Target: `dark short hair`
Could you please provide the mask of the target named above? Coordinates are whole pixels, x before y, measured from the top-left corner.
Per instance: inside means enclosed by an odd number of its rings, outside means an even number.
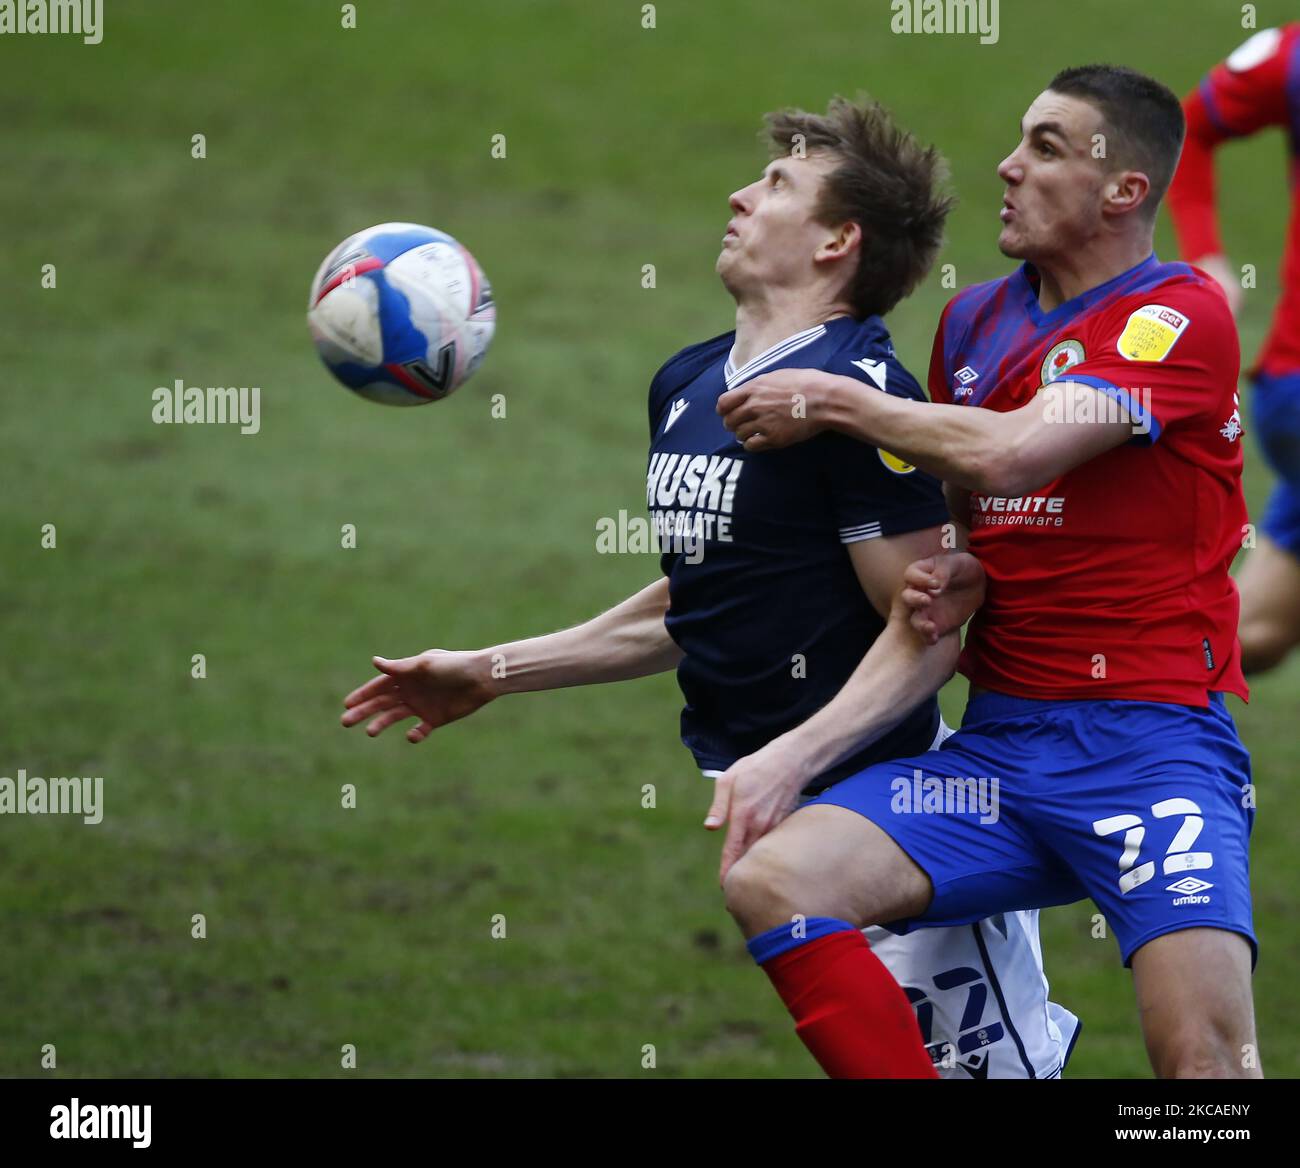
[[[865,96],[853,102],[836,95],[824,115],[793,109],[777,111],[764,116],[773,158],[788,154],[799,144],[806,151],[824,150],[836,156],[838,165],[824,177],[815,212],[818,221],[832,225],[854,220],[863,230],[859,261],[845,294],[856,316],[883,315],[911,293],[929,271],[942,245],[944,222],[955,201],[940,189],[948,171],[935,147],[920,145],[913,136],[897,127],[886,109]]]
[[[1143,171],[1150,181],[1150,196],[1143,210],[1152,218],[1175,173],[1185,133],[1185,121],[1179,98],[1163,84],[1137,71],[1122,66],[1092,65],[1065,69],[1054,77],[1048,87],[1051,92],[1088,101],[1099,111],[1107,141],[1107,158],[1114,166]]]

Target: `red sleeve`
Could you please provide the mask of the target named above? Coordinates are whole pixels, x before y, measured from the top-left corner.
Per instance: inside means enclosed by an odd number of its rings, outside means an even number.
[[[1256,34],[1209,74],[1183,102],[1187,132],[1179,167],[1168,194],[1168,204],[1183,258],[1191,261],[1222,252],[1215,207],[1214,149],[1225,140],[1252,134],[1261,128],[1288,123],[1287,74],[1294,43],[1300,24],[1281,29],[1269,29]]]
[[[951,404],[952,400],[945,364],[944,342],[945,328],[950,306],[946,306],[942,313],[936,332],[933,344],[928,376],[928,391],[932,402],[942,404]]]
[[[1232,411],[1240,359],[1236,329],[1221,289],[1202,278],[1158,287],[1125,299],[1105,314],[1089,332],[1085,359],[1068,370],[1067,379],[1091,386],[1121,402],[1135,421],[1149,423],[1149,441],[1157,441],[1164,430],[1198,418],[1214,418],[1216,427]]]
[[[1188,95],[1183,106],[1187,124],[1187,134],[1177,171],[1168,193],[1168,206],[1182,257],[1193,262],[1209,255],[1221,254],[1223,250],[1217,222],[1215,176],[1213,149],[1221,139],[1210,122],[1199,89]]]

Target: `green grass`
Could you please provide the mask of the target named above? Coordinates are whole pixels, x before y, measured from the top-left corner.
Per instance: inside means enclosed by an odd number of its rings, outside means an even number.
[[[1004,6],[1001,42],[889,35],[886,2],[659,3],[653,31],[632,2],[359,3],[359,29],[343,31],[335,3],[107,4],[102,46],[51,37],[0,38],[0,102],[6,151],[0,203],[9,249],[0,291],[4,421],[0,434],[0,774],[103,774],[106,817],[97,827],[57,818],[1,818],[0,1075],[39,1075],[42,1044],[55,1043],[63,1076],[338,1076],[345,1042],[365,1075],[810,1076],[816,1072],[719,904],[715,839],[698,828],[709,794],[677,741],[673,678],[502,701],[415,751],[398,737],[372,741],[336,727],[340,696],[367,676],[369,654],[478,645],[577,622],[655,577],[653,558],[596,556],[595,519],[642,508],[646,381],[667,353],[730,325],[730,305],[711,272],[730,191],[748,182],[765,161],[756,136],[762,111],[868,88],[949,155],[960,197],[946,257],[963,285],[1007,270],[993,245],[1000,185],[994,173],[1024,108],[1058,66],[1110,58],[1151,70],[1182,92],[1242,38],[1235,9],[1206,1]],[[495,283],[501,323],[488,364],[456,399],[401,413],[352,399],[320,369],[302,321],[308,281],[323,253],[352,229],[398,218],[437,224],[469,244]],[[1261,682],[1241,721],[1261,792],[1253,855],[1262,956],[1255,987],[1267,1070],[1300,1073],[1293,922],[1300,662]],[[1043,916],[1048,968],[1057,996],[1086,1019],[1076,1076],[1147,1075],[1128,976],[1082,905]],[[1235,259],[1261,269],[1241,327],[1248,351],[1260,341],[1274,295],[1285,208],[1282,141],[1279,135],[1231,148],[1224,228]],[[262,387],[262,433],[151,424],[151,392],[174,382]],[[920,372],[945,291],[935,275],[890,321],[903,358]],[[1267,495],[1268,473],[1251,449],[1247,488],[1255,511]],[[357,524],[358,548],[340,547],[342,524]],[[190,678],[194,653],[207,655],[207,679]],[[45,523],[57,525],[57,550],[40,548]],[[39,287],[45,263],[57,265],[57,289]],[[495,133],[507,135],[507,158],[488,155]],[[641,1070],[643,1045],[656,1046],[657,1070]],[[656,264],[657,288],[641,289],[644,263]],[[656,785],[656,809],[641,808],[642,784]],[[206,134],[207,158],[191,158],[193,134]]]

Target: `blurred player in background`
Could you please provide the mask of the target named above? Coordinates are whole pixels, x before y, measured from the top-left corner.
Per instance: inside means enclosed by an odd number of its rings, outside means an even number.
[[[1240,354],[1231,315],[1215,282],[1184,263],[1161,264],[1152,250],[1156,210],[1176,168],[1185,125],[1178,99],[1160,83],[1125,68],[1094,66],[1061,71],[1022,116],[1020,141],[997,169],[1005,185],[998,248],[1023,263],[1011,276],[963,289],[943,311],[932,354],[930,407],[876,393],[824,371],[782,370],[727,392],[717,406],[748,451],[778,450],[831,430],[892,451],[942,478],[970,528],[970,552],[941,557],[929,579],[907,575],[940,636],[977,607],[960,664],[972,687],[962,727],[935,752],[873,766],[832,786],[748,849],[726,878],[728,905],[781,998],[808,1025],[799,1031],[821,1064],[843,1075],[891,1058],[882,1048],[864,1065],[858,1051],[891,1041],[857,968],[870,966],[859,930],[864,924],[951,925],[1012,909],[1094,900],[1131,965],[1148,1056],[1160,1077],[1258,1077],[1251,980],[1255,950],[1247,853],[1253,814],[1249,762],[1224,697],[1248,695],[1240,667],[1237,593],[1229,571],[1246,520],[1235,396]],[[999,783],[1000,815],[918,814],[896,794],[917,773],[955,783]],[[786,737],[732,767],[734,786],[752,803],[783,789],[801,764]],[[819,715],[850,734],[863,696],[848,684]],[[791,938],[787,923],[796,912],[808,920],[805,938]],[[972,555],[988,577],[982,599]]]
[[[1240,630],[1243,670],[1248,673],[1275,667],[1300,640],[1300,182],[1300,23],[1259,32],[1219,65],[1183,101],[1188,133],[1177,173],[1169,194],[1169,207],[1184,258],[1211,274],[1221,284],[1235,315],[1242,304],[1242,282],[1225,255],[1217,224],[1214,152],[1222,143],[1274,126],[1288,130],[1291,215],[1281,273],[1282,291],[1271,329],[1253,367],[1250,412],[1261,449],[1279,478],[1261,525],[1256,548],[1248,554],[1238,577],[1242,608]]]
[[[434,650],[402,660],[374,659],[382,673],[345,698],[344,726],[366,721],[372,735],[413,716],[412,743],[504,694],[630,679],[675,668],[684,697],[681,737],[705,775],[713,778],[774,740],[808,735],[820,743],[795,782],[745,819],[756,832],[781,820],[795,805],[874,761],[929,749],[945,735],[934,695],[955,670],[959,632],[929,642],[914,632],[899,598],[906,566],[939,553],[948,512],[938,481],[890,454],[830,432],[783,454],[751,457],[724,426],[715,407],[720,394],[766,371],[797,363],[847,376],[866,391],[929,408],[920,387],[898,360],[881,317],[922,280],[939,250],[950,201],[940,193],[941,159],[896,128],[880,106],[835,100],[825,116],[791,111],[768,116],[773,159],[759,180],[736,192],[716,270],[737,304],[735,330],[683,350],[659,369],[650,386],[647,504],[663,548],[661,579],[602,615],[573,629],[469,653]],[[868,993],[887,1002],[881,1025],[914,1055],[869,1073],[967,1078],[1059,1076],[1079,1026],[1076,1018],[1048,1001],[1034,913],[1010,911],[914,939],[873,932],[886,962],[859,972]],[[852,677],[861,692],[851,736],[823,726],[818,713]],[[712,823],[724,821],[731,780],[721,779]]]

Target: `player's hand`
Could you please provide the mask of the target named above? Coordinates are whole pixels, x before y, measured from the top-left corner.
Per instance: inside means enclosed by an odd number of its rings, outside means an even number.
[[[941,637],[961,628],[983,603],[986,583],[985,572],[977,558],[966,552],[955,552],[949,554],[930,557],[912,563],[904,572],[904,586],[898,598],[907,608],[911,625],[930,645],[936,644]]]
[[[708,830],[718,830],[726,823],[727,829],[720,862],[719,881],[724,882],[729,870],[755,842],[785,819],[794,809],[805,781],[800,775],[792,759],[785,758],[778,738],[759,751],[738,760],[715,781],[714,797],[704,823]]]
[[[421,719],[418,725],[407,730],[406,737],[412,743],[420,743],[435,729],[473,713],[497,696],[491,685],[489,670],[478,653],[433,649],[405,659],[388,660],[377,656],[372,659],[380,674],[346,696],[342,726],[350,727],[368,719],[367,734],[373,737],[398,722],[414,717]]]
[[[1194,265],[1213,277],[1223,290],[1234,318],[1238,316],[1244,297],[1239,274],[1233,268],[1225,255],[1208,255],[1194,261]]]
[[[759,452],[785,447],[812,437],[826,427],[817,420],[824,395],[822,371],[807,369],[784,369],[760,375],[721,395],[716,407],[726,427],[733,432],[747,451]]]

